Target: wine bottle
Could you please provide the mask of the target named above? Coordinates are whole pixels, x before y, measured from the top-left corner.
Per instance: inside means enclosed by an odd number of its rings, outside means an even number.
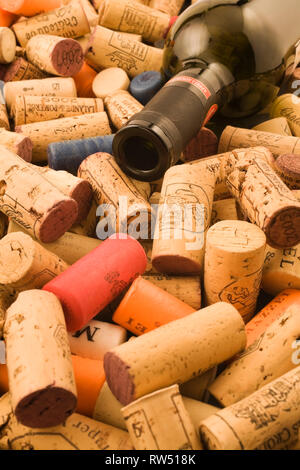
[[[166,40],[162,73],[166,82],[164,86],[149,102],[142,111],[134,115],[123,128],[118,131],[113,142],[113,152],[121,168],[129,175],[139,180],[152,181],[161,178],[166,170],[178,161],[182,151],[189,142],[217,111],[228,118],[239,118],[256,113],[272,101],[278,92],[278,86],[283,78],[286,60],[300,36],[299,24],[300,20],[300,9],[299,0],[200,0],[180,15],[170,31]]]

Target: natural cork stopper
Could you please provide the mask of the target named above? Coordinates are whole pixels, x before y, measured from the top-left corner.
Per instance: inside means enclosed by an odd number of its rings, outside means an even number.
[[[118,67],[110,67],[100,72],[95,78],[92,85],[93,91],[96,96],[100,98],[105,98],[106,96],[119,90],[127,90],[130,84],[130,81],[126,72],[122,69]]]
[[[256,302],[259,293],[263,266],[265,255],[266,237],[262,230],[258,227],[250,223],[236,220],[218,222],[207,231],[205,255],[204,281],[205,295],[207,304],[211,305],[219,301],[231,303],[239,311],[245,322],[249,321],[255,313]]]
[[[121,410],[127,427],[134,446],[136,450],[201,450],[202,446],[196,432],[179,391],[178,385],[176,384],[147,395],[135,401]],[[142,428],[144,432],[136,433],[137,426]]]
[[[76,388],[73,373],[70,350],[63,312],[62,308],[58,300],[53,294],[38,290],[29,290],[19,294],[18,298],[7,311],[7,316],[4,329],[6,348],[8,373],[13,409],[17,419],[23,424],[34,428],[55,426],[63,423],[73,412],[76,406]],[[49,366],[45,367],[48,362]]]
[[[289,126],[292,131],[293,135],[300,138],[300,101],[299,97],[295,96],[295,94],[286,94],[279,97],[273,102],[272,107],[270,113],[271,117],[283,117],[287,119]]]
[[[290,189],[295,190],[300,190],[300,154],[297,155],[293,154],[286,154],[278,157],[274,165],[275,170],[283,181]]]
[[[3,71],[3,75],[2,80],[5,82],[17,81],[37,79],[41,79],[46,78],[48,74],[29,62],[25,58],[19,57],[8,66],[5,66],[5,70]]]
[[[225,361],[244,349],[246,342],[245,328],[244,323],[239,313],[232,305],[225,303],[218,303],[214,305],[171,322],[135,339],[117,347],[107,353],[104,358],[104,365],[107,382],[114,395],[124,405],[128,404],[140,397],[152,392],[176,383],[183,383]]]
[[[229,199],[218,200],[213,202],[212,211],[211,221],[211,225],[213,225],[219,222],[227,220],[239,220],[236,201],[234,198],[227,198]]]
[[[292,136],[292,133],[288,122],[286,118],[282,117],[278,117],[264,122],[254,127],[253,130],[278,134],[284,136]]]
[[[178,15],[184,3],[184,0],[150,0],[149,5],[151,7],[155,9],[159,10],[168,14],[172,17]]]
[[[143,109],[143,105],[136,100],[130,93],[124,90],[119,90],[105,97],[104,102],[106,108],[109,116],[112,122],[117,129],[119,129],[127,124],[128,120]]]
[[[289,248],[282,250],[276,250],[267,245],[262,277],[262,289],[267,293],[273,296],[277,295],[285,289],[300,289],[300,264],[299,260],[300,254],[300,245],[296,245],[295,247]]]
[[[202,158],[215,155],[218,153],[218,139],[216,135],[209,129],[203,127],[198,133],[196,137],[192,139],[184,150],[182,155],[182,159],[184,162],[188,162]]]
[[[32,156],[32,151],[33,145],[30,138],[17,133],[8,131],[4,129],[0,129],[0,144],[4,146],[9,150],[13,152],[23,159],[23,160],[27,162],[31,162]]]
[[[15,36],[13,32],[10,28],[6,27],[0,27],[0,64],[6,64],[10,63],[14,60],[16,52],[16,40]]]

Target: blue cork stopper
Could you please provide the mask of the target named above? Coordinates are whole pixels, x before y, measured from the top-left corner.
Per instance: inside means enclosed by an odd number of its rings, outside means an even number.
[[[147,71],[140,74],[133,78],[130,84],[129,90],[133,97],[137,99],[141,104],[146,105],[150,101],[163,85],[163,81],[160,73],[156,71]]]
[[[83,160],[94,153],[103,152],[112,154],[112,145],[114,134],[108,135],[77,140],[72,140],[52,143],[48,145],[47,154],[48,152],[48,161],[49,167],[55,170],[64,170],[76,176],[79,167]]]

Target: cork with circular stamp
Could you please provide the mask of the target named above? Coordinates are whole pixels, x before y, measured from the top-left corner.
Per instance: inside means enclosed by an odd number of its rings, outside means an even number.
[[[27,163],[18,156],[8,150],[4,146],[0,146],[0,210],[25,228],[39,240],[46,243],[57,240],[62,235],[72,226],[78,215],[78,207],[76,202],[72,199],[64,195],[48,182]]]
[[[216,177],[215,173],[204,163],[199,162],[196,166],[187,164],[172,167],[165,173],[159,206],[156,221],[152,255],[152,264],[156,270],[163,273],[188,275],[201,273],[203,264],[205,235],[210,225],[214,190]]]
[[[287,186],[292,190],[300,190],[300,154],[285,154],[279,156],[274,164],[274,168],[276,172]]]
[[[297,441],[300,416],[300,366],[271,382],[249,396],[238,402],[219,411],[202,422],[200,426],[200,432],[205,448],[211,450],[280,450]]]
[[[28,60],[35,65],[41,70],[47,73],[58,76],[67,77],[71,77],[79,72],[84,62],[84,56],[83,51],[78,42],[73,39],[63,38],[58,36],[44,35],[37,35],[30,39],[26,46],[26,52]]]
[[[129,119],[134,115],[139,112],[143,109],[143,105],[136,100],[128,91],[124,90],[117,90],[117,91],[105,97],[104,102],[107,112],[114,126],[118,129],[126,125]]]
[[[127,73],[129,77],[134,77],[147,70],[160,71],[162,65],[163,53],[162,49],[149,46],[138,41],[124,36],[122,32],[113,31],[98,25],[93,32],[90,38],[87,46],[85,58],[88,63],[98,70],[113,67],[120,67]]]
[[[54,426],[64,423],[67,417],[71,415],[75,410],[77,398],[72,366],[70,349],[62,307],[54,294],[38,290],[29,290],[21,293],[8,310],[4,330],[6,348],[9,385],[11,393],[12,407],[18,421],[25,425],[35,428]]]
[[[63,6],[47,13],[36,15],[21,22],[19,22],[13,25],[13,30],[21,46],[25,47],[29,40],[36,35],[54,35],[69,38],[75,38],[90,33],[90,26],[83,8],[80,2],[73,2],[69,5]]]
[[[68,268],[68,264],[61,259],[56,255],[45,248],[35,241],[27,234],[20,232],[16,232],[8,234],[0,240],[0,284],[10,289],[13,289],[18,292],[31,289],[39,289],[56,276]]]
[[[257,224],[264,232],[267,238],[267,243],[275,248],[286,248],[294,246],[300,242],[300,204],[290,189],[284,184],[280,178],[266,161],[258,158],[251,159],[247,162],[240,160],[234,150],[228,160],[226,182],[229,189],[237,199],[244,213],[247,215],[251,222]]]
[[[196,432],[179,391],[178,385],[176,384],[147,395],[135,401],[121,409],[130,437],[136,450],[201,450],[202,446]]]
[[[122,404],[126,405],[146,394],[177,383],[183,383],[203,373],[216,365],[225,361],[244,349],[246,342],[245,326],[240,314],[232,305],[221,302],[171,322],[135,339],[119,346],[106,353],[104,360],[104,366],[107,382],[112,392]]]
[[[294,136],[300,137],[300,98],[294,94],[286,94],[277,98],[272,104],[270,114],[272,118],[280,117],[284,117],[286,118]]]
[[[207,231],[205,254],[204,281],[205,298],[208,305],[214,304],[219,301],[229,302],[238,310],[246,323],[251,319],[255,312],[257,298],[259,293],[263,266],[265,255],[266,237],[262,230],[255,225],[247,222],[236,220],[220,221]]]
[[[104,0],[101,5],[99,11],[99,24],[104,27],[114,30],[131,33],[141,34],[143,39],[148,42],[153,43],[163,38],[164,33],[168,28],[171,16],[158,10],[142,4],[133,0],[127,0],[124,2],[121,0]]]

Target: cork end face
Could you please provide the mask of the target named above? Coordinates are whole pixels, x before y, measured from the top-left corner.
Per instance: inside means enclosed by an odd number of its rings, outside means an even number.
[[[19,422],[26,426],[33,428],[43,428],[55,426],[62,424],[75,410],[77,403],[77,398],[73,393],[59,387],[49,387],[37,391],[23,398],[17,405],[15,410],[15,414]]]
[[[64,77],[71,77],[77,74],[80,70],[83,64],[84,60],[84,56],[82,48],[78,42],[72,39],[66,39],[59,42],[54,48],[50,58],[52,64],[58,75]]]
[[[92,187],[88,181],[83,180],[76,186],[74,190],[69,196],[76,201],[78,205],[78,216],[74,224],[78,224],[82,221],[85,220],[89,212],[91,206],[93,194]]]
[[[130,366],[123,362],[116,354],[112,352],[107,352],[104,357],[104,366],[105,374],[108,385],[110,389],[114,395],[123,405],[127,405],[135,400],[135,388],[132,377],[130,375]]]
[[[175,255],[161,255],[159,256],[155,256],[152,260],[152,264],[157,271],[161,273],[179,275],[199,275],[201,272],[201,265],[193,260],[181,256]]]
[[[273,216],[265,222],[265,226],[264,230],[266,234],[268,244],[272,247],[278,249],[289,248],[294,246],[300,243],[300,207],[292,206],[273,214]]]
[[[45,216],[42,220],[40,227],[36,235],[38,239],[44,243],[50,243],[55,241],[65,233],[75,222],[78,216],[78,206],[76,202],[72,199],[66,199],[58,202]]]
[[[17,147],[17,154],[25,161],[31,163],[32,159],[32,156],[33,144],[30,138],[26,137],[25,137],[22,142],[19,143]]]

